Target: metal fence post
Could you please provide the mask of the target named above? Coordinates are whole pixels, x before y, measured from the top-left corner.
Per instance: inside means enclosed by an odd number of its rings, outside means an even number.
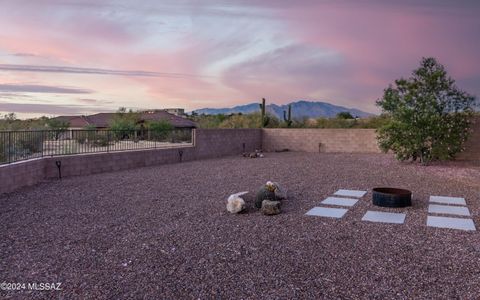
[[[11,136],[12,132],[10,130],[8,133],[8,149],[7,147],[8,151],[8,163],[11,163]]]
[[[41,137],[41,141],[42,145],[41,150],[41,157],[44,157],[45,138],[44,131],[40,131]]]

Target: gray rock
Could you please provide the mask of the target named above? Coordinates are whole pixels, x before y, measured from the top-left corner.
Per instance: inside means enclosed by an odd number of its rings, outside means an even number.
[[[262,204],[261,211],[264,215],[274,215],[282,213],[280,207],[282,202],[278,201],[263,200]]]
[[[267,187],[268,186],[264,185],[260,187],[256,195],[255,206],[257,208],[261,208],[262,204],[263,201],[266,200],[276,201],[277,200],[274,191],[270,191]]]
[[[287,198],[287,193],[286,189],[285,189],[276,182],[273,182],[276,188],[274,192],[275,192],[275,196],[277,200],[283,200]]]
[[[239,192],[241,193],[231,194],[227,200],[227,211],[234,214],[239,213],[245,210],[246,206],[245,202],[240,196],[249,193],[247,192]]]

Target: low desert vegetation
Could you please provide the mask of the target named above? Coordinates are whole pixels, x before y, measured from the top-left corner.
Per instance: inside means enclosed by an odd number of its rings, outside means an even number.
[[[331,118],[309,118],[281,120],[270,114],[267,126],[264,128],[309,128],[370,128],[375,129],[381,127],[388,121],[389,117],[386,115],[375,116],[364,118],[345,118],[342,116],[338,116]],[[262,128],[262,116],[260,112],[256,113],[248,114],[212,115],[196,115],[189,117],[196,122],[199,128]]]

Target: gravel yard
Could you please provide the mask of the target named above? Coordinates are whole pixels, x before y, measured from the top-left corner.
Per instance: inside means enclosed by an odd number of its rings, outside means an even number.
[[[326,299],[339,298],[401,299],[478,299],[480,295],[480,232],[430,228],[426,226],[429,195],[457,196],[465,198],[475,225],[480,230],[480,167],[457,164],[438,165],[427,167],[397,162],[387,155],[280,153],[266,153],[264,158],[252,159],[233,157],[150,167],[119,172],[49,181],[0,197],[0,282],[15,283],[62,282],[61,291],[0,291],[0,298],[129,299]],[[340,219],[306,216],[306,212],[339,189],[357,189],[370,191]],[[288,189],[288,199],[283,202],[282,215],[264,216],[253,207],[255,190],[268,180],[277,181]],[[391,186],[413,190],[413,206],[405,209],[375,208],[371,203],[371,187]],[[404,224],[386,224],[360,221],[367,210],[408,213]],[[230,193],[250,190],[244,198],[249,206],[246,213],[231,216],[226,210],[226,199]]]

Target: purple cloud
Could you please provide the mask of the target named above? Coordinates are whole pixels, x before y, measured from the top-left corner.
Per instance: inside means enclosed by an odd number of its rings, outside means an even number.
[[[156,72],[136,70],[116,70],[110,69],[88,68],[75,67],[59,66],[50,66],[28,65],[4,64],[0,64],[0,70],[6,71],[29,72],[63,73],[80,74],[105,75],[128,76],[151,77],[183,78],[188,77],[211,77],[213,76],[208,76],[192,74],[178,73]]]
[[[112,112],[112,109],[100,108],[96,106],[72,105],[45,104],[18,103],[10,103],[8,102],[4,103],[0,102],[0,111],[6,112],[23,113],[32,113],[50,115],[70,115],[85,114],[97,112]]]
[[[94,92],[88,89],[84,89],[68,87],[61,87],[41,85],[23,84],[0,84],[0,92],[13,93],[42,93],[65,94],[89,94]]]

